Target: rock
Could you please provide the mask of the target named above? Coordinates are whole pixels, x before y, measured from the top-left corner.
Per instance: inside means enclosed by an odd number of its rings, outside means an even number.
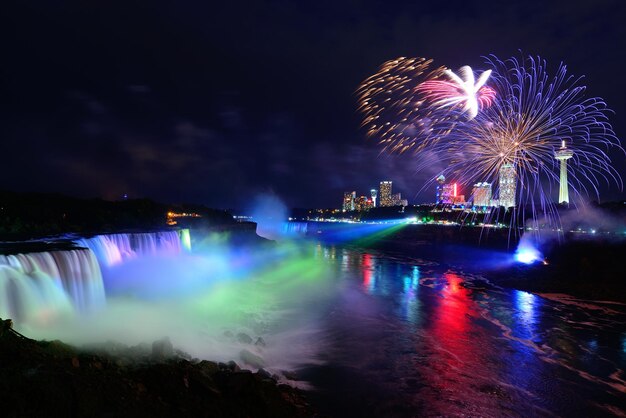
[[[257,373],[257,375],[263,379],[272,379],[273,381],[273,376],[269,372],[262,368],[260,368]]]
[[[174,353],[173,346],[168,336],[163,338],[152,343],[152,358],[156,360],[163,360],[172,357]]]
[[[254,345],[256,346],[265,347],[266,347],[266,344],[263,338],[262,337],[258,337],[258,338]]]
[[[259,356],[245,349],[240,352],[240,357],[243,362],[248,365],[257,368],[261,368],[265,366],[265,363],[263,359]]]
[[[238,333],[237,336],[237,340],[241,343],[248,344],[252,344],[253,340],[250,336],[244,333]]]
[[[237,372],[241,370],[237,363],[231,360],[227,364],[228,369],[234,372]]]
[[[282,373],[285,378],[289,380],[296,381],[298,381],[299,380],[296,374],[293,372],[285,370],[283,370]]]
[[[0,338],[6,332],[7,332],[11,331],[13,327],[13,323],[11,319],[2,320],[0,317]]]
[[[177,349],[175,351],[176,356],[177,356],[180,358],[190,361],[192,360],[192,356],[189,354],[181,350]]]
[[[35,341],[7,331],[0,339],[0,396],[2,416],[90,416],[99,410],[103,416],[169,416],[192,417],[206,416],[217,417],[241,416],[301,417],[314,416],[301,393],[287,386],[280,386],[267,377],[266,369],[253,374],[250,370],[240,370],[234,361],[228,364],[203,361],[196,364],[180,358],[168,361],[151,361],[151,351],[146,357],[138,358],[132,355],[130,347],[111,347],[123,357],[106,355],[102,349],[80,350],[57,341]],[[154,355],[163,356],[174,352],[168,339],[163,339],[153,343]]]
[[[221,369],[219,365],[217,363],[205,360],[202,361],[198,363],[198,367],[205,373],[209,375],[212,375],[216,373]],[[219,363],[225,365],[223,366],[227,366],[223,363]],[[222,368],[223,369],[226,367]]]

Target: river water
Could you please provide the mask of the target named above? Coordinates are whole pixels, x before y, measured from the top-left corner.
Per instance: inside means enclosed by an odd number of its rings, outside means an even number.
[[[318,245],[318,257],[331,266],[339,290],[322,318],[320,363],[301,368],[299,376],[311,384],[310,398],[323,415],[342,416],[626,416],[626,306],[613,303],[585,302],[565,298],[545,297],[521,291],[501,288],[488,282],[465,267],[465,272],[447,264],[439,264],[428,260],[354,248]]]

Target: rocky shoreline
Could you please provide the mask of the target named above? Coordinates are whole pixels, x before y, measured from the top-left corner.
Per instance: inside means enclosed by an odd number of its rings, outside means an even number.
[[[150,350],[140,347],[127,347],[117,344],[113,347],[78,349],[58,341],[34,341],[13,330],[11,320],[0,320],[0,401],[4,417],[44,416],[112,416],[143,417],[177,416],[246,417],[298,417],[314,415],[300,390],[278,382],[276,378],[263,369],[253,372],[241,369],[233,360],[227,364],[186,358],[186,354],[174,350],[168,339],[155,341]]]

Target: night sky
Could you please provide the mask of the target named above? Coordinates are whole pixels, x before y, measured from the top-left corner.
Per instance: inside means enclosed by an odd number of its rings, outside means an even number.
[[[619,138],[626,136],[626,81],[621,72],[626,68],[626,1],[603,1],[443,2],[343,1],[254,1],[242,2],[122,1],[35,2],[12,0],[3,3],[0,15],[0,134],[3,158],[0,167],[0,190],[57,192],[84,197],[148,197],[168,203],[194,202],[221,208],[244,208],[259,193],[276,193],[291,207],[339,207],[345,189],[364,193],[382,180],[394,180],[394,187],[412,202],[432,201],[430,194],[418,194],[426,179],[437,175],[433,172],[417,172],[411,156],[379,155],[380,147],[360,130],[354,92],[359,84],[386,60],[402,56],[434,57],[435,63],[453,68],[468,65],[481,70],[484,55],[492,53],[504,58],[523,53],[543,56],[554,67],[562,60],[573,75],[585,75],[589,96],[602,96],[616,113],[611,120]],[[602,188],[601,200],[624,199],[622,191],[615,186]],[[615,164],[626,179],[626,157],[615,152]]]

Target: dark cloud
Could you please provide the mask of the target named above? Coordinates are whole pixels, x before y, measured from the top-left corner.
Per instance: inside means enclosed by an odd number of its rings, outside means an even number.
[[[271,1],[182,3],[178,2],[10,2],[0,17],[0,43],[4,55],[0,69],[0,129],[5,157],[0,169],[1,189],[57,191],[78,195],[114,198],[125,193],[168,201],[193,201],[220,207],[245,207],[255,194],[271,191],[284,198],[289,206],[337,206],[345,189],[364,193],[383,179],[393,180],[398,190],[413,201],[430,201],[430,190],[419,191],[442,168],[435,163],[418,172],[415,157],[379,155],[379,148],[360,132],[354,92],[358,84],[386,60],[399,56],[427,56],[453,68],[466,64],[481,68],[483,55],[518,56],[520,51],[544,56],[554,65],[563,60],[574,75],[585,75],[589,94],[604,97],[617,114],[612,120],[619,137],[626,134],[625,80],[618,72],[626,63],[626,3],[619,0],[583,1],[465,2],[394,2],[349,0],[308,2]],[[600,190],[604,199],[623,197],[615,187]],[[626,176],[625,156],[616,153],[615,163]]]

